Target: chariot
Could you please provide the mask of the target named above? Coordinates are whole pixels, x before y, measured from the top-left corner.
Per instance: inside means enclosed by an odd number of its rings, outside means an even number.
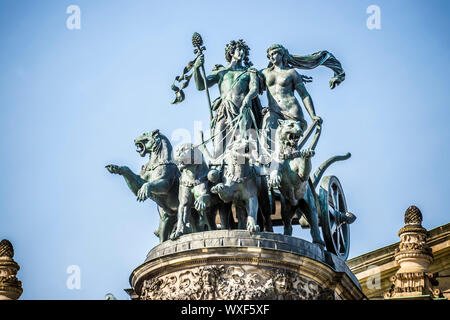
[[[356,217],[353,213],[349,212],[344,192],[338,177],[333,175],[321,176],[329,164],[322,164],[313,176],[321,181],[313,183],[311,177],[307,180],[311,194],[311,198],[314,203],[307,206],[318,218],[318,224],[321,229],[326,248],[326,250],[338,256],[345,261],[349,255],[350,241],[350,224],[354,222]],[[273,226],[283,226],[282,212],[286,209],[286,201],[280,192],[277,188],[270,188],[269,195],[270,204],[271,220]],[[296,212],[295,216],[292,220],[292,225],[300,225],[302,229],[307,229],[311,226],[300,208],[296,208]],[[300,149],[310,137],[314,129],[318,124],[316,120],[305,133],[303,137],[299,142],[297,148]],[[333,162],[337,160],[343,160],[348,159],[351,155],[349,153],[344,156],[336,156],[328,160],[329,161],[334,158]],[[322,169],[322,174],[316,173]],[[261,142],[258,136],[258,142]],[[266,175],[267,180],[269,175]],[[217,220],[218,224],[221,221]]]
[[[315,203],[316,212],[319,219],[319,225],[321,229],[326,246],[326,250],[338,256],[345,261],[348,257],[350,244],[350,225],[354,220],[354,215],[348,211],[345,195],[339,179],[335,176],[331,175],[322,178],[317,191],[312,187],[311,181],[309,181]],[[284,210],[285,204],[283,198],[275,189],[271,196],[272,224],[275,226],[282,226],[281,211]],[[302,229],[306,229],[310,227],[308,222],[304,217],[303,213],[299,212],[300,218],[294,218],[292,223],[296,225],[300,225]]]
[[[349,226],[356,218],[348,209],[341,183],[336,176],[323,176],[326,169],[334,162],[348,159],[351,153],[326,159],[311,176],[311,161],[321,130],[322,119],[316,116],[311,99],[303,83],[311,82],[312,78],[288,71],[293,68],[310,69],[323,65],[334,71],[334,77],[330,79],[330,89],[334,88],[345,79],[345,73],[339,61],[329,51],[320,51],[310,55],[300,56],[292,55],[281,45],[270,46],[270,65],[285,71],[272,73],[272,67],[260,71],[252,67],[248,59],[249,48],[244,40],[232,41],[225,48],[228,66],[216,65],[207,79],[204,66],[203,41],[199,33],[194,33],[192,41],[197,57],[184,68],[182,75],[176,77],[171,89],[177,94],[173,104],[181,103],[185,97],[183,90],[193,75],[198,90],[206,90],[211,123],[211,137],[205,141],[201,132],[201,143],[195,146],[190,143],[180,145],[172,158],[172,147],[168,138],[156,130],[146,133],[135,139],[137,150],[142,157],[149,155],[149,161],[138,176],[125,166],[109,165],[105,167],[110,173],[122,175],[139,202],[151,198],[157,203],[160,216],[160,225],[155,233],[161,241],[174,240],[187,233],[216,229],[218,223],[224,229],[238,228],[253,232],[263,231],[273,232],[272,226],[284,225],[284,235],[292,235],[292,224],[298,224],[303,228],[310,228],[313,243],[325,246],[326,250],[345,260],[349,255],[350,232]],[[313,121],[310,127],[305,131],[307,124],[302,115],[288,116],[279,113],[271,102],[285,100],[286,96],[294,96],[294,88],[303,97],[303,102]],[[211,103],[208,87],[219,84],[220,97]],[[268,96],[269,106],[263,109],[258,97],[266,89]],[[301,108],[297,100],[288,99],[282,106],[289,109]],[[315,128],[315,134],[309,147],[302,149]],[[206,142],[213,142],[213,157],[206,146]],[[271,140],[272,130],[276,130],[275,141]],[[270,116],[274,116],[269,124],[265,123]]]

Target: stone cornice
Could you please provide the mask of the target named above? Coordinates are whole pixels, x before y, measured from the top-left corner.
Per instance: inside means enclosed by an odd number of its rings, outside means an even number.
[[[356,257],[348,260],[346,263],[354,274],[358,274],[366,270],[370,266],[378,266],[380,267],[393,261],[394,261],[395,249],[399,247],[400,242],[395,243]],[[434,249],[433,247],[438,246],[440,250],[450,247],[450,223],[446,224],[447,225],[440,226],[428,231],[427,242],[428,246]],[[442,248],[438,245],[449,242],[449,246],[445,246]],[[434,255],[438,254],[440,253],[433,250]]]
[[[434,287],[436,272],[449,269],[446,260],[450,255],[450,223],[428,231],[419,224],[407,224],[399,230],[400,241],[349,260],[347,264],[358,279],[366,295],[371,299],[388,298],[418,297],[429,293],[429,298],[442,296],[439,289]],[[372,286],[375,278],[378,283],[377,287]],[[432,279],[427,275],[433,275]]]

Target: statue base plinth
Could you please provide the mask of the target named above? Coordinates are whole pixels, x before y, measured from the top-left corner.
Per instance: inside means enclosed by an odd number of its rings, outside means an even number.
[[[184,235],[175,241],[167,241],[157,246],[150,251],[144,263],[133,271],[130,277],[131,289],[127,290],[132,299],[153,300],[179,299],[224,300],[356,300],[365,299],[358,282],[343,260],[332,254],[327,252],[320,246],[298,238],[265,232],[252,233],[242,230],[217,230]]]

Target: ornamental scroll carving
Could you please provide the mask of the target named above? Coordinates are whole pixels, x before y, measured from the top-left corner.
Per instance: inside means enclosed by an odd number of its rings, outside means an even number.
[[[147,300],[332,300],[336,298],[333,290],[319,286],[316,282],[301,276],[291,271],[275,269],[263,269],[253,270],[240,266],[219,266],[198,267],[143,281],[140,299]]]
[[[408,233],[410,234],[405,234],[401,236],[401,240],[398,248],[396,248],[395,253],[396,254],[401,253],[405,251],[415,251],[418,253],[431,254],[432,252],[426,242],[426,234],[416,233]]]

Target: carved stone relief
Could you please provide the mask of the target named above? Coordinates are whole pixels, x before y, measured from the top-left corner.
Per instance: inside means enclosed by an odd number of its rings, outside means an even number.
[[[140,299],[149,300],[334,300],[336,296],[333,290],[321,287],[316,282],[301,276],[291,271],[275,269],[256,269],[246,266],[233,266],[215,265],[194,268],[143,281]]]

